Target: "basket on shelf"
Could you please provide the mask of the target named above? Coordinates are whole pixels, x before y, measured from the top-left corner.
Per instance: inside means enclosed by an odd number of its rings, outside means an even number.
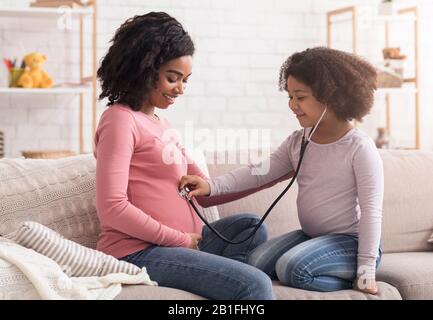
[[[404,82],[403,78],[393,70],[389,68],[382,68],[378,67],[376,68],[377,74],[377,88],[400,88],[403,86],[403,82]]]
[[[66,157],[72,156],[76,155],[76,153],[72,151],[66,150],[28,150],[24,151],[21,151],[22,155],[25,158],[40,159],[52,159]]]

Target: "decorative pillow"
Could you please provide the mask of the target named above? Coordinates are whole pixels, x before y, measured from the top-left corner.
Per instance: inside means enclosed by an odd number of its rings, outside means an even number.
[[[194,160],[194,161],[202,172],[208,177],[210,177],[209,171],[208,168],[204,154],[202,151],[196,150],[193,154],[192,156]],[[214,207],[203,208],[203,214],[206,219],[208,222],[212,222],[220,219],[220,216],[218,211],[217,206],[212,206]]]
[[[96,161],[91,153],[71,157],[56,159],[0,159],[0,235],[5,235],[15,230],[25,221],[36,221],[56,231],[65,237],[88,247],[95,248],[99,231],[99,221],[96,213],[95,200],[95,184]]]
[[[433,233],[428,240],[428,242],[433,244]]]
[[[140,268],[130,263],[125,262],[99,251],[85,247],[65,238],[51,229],[36,222],[30,221],[24,221],[17,230],[5,236],[5,238],[9,239],[25,247],[33,250],[55,261],[69,277],[77,277],[102,276],[113,273],[126,273],[132,275],[136,275],[142,272]]]

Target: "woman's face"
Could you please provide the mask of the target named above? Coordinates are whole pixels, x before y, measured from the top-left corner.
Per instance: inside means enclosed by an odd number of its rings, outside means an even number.
[[[150,92],[148,101],[151,105],[162,109],[166,109],[175,102],[176,98],[183,94],[188,80],[192,72],[192,56],[185,56],[168,61],[162,65],[159,71],[159,78],[155,87]]]
[[[292,76],[289,76],[287,83],[287,90],[289,94],[289,106],[290,108],[296,116],[301,126],[305,128],[312,127],[316,124],[324,110],[324,106],[319,102],[316,99],[313,95],[311,88],[302,83]]]

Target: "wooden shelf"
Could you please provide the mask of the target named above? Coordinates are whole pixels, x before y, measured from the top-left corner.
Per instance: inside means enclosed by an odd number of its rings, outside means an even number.
[[[377,93],[382,94],[405,93],[410,94],[417,93],[418,91],[418,89],[414,87],[398,87],[396,88],[378,88],[376,91]]]
[[[385,95],[386,111],[386,127],[388,136],[391,136],[391,108],[390,95],[396,93],[413,94],[415,105],[415,144],[414,149],[420,149],[420,101],[419,96],[420,92],[419,85],[419,55],[418,51],[419,37],[419,16],[417,7],[410,7],[398,10],[395,15],[389,16],[383,16],[377,15],[369,17],[362,16],[356,6],[350,6],[327,12],[326,18],[327,20],[327,46],[332,48],[332,38],[333,40],[332,26],[337,22],[342,22],[341,18],[346,19],[351,22],[352,40],[352,53],[358,54],[358,21],[362,19],[370,20],[380,22],[384,22],[385,34],[385,40],[384,47],[389,47],[389,38],[391,22],[396,21],[400,22],[405,21],[413,23],[414,29],[413,37],[414,41],[414,64],[415,74],[413,78],[403,79],[403,83],[413,83],[413,86],[405,86],[398,88],[379,88],[376,93]]]
[[[368,21],[381,22],[414,22],[416,21],[416,17],[414,16],[403,16],[399,15],[387,16],[382,16],[378,15],[370,18],[361,17],[360,19],[364,19]]]
[[[383,23],[388,22],[388,23],[397,22],[415,22],[417,18],[410,16],[400,16],[396,15],[392,16],[372,16],[374,17],[364,16],[360,15],[358,18],[359,21],[363,21],[380,23],[383,22]],[[333,20],[333,24],[334,23],[353,22],[351,17],[338,17]]]
[[[0,88],[0,94],[76,94],[91,93],[93,89],[89,86],[83,86],[81,87],[73,87],[51,88],[37,88],[32,89],[18,88]]]
[[[58,8],[51,8],[29,7],[11,7],[7,8],[0,8],[0,17],[5,17],[28,18],[52,18],[60,15],[66,12],[62,9]],[[73,17],[78,17],[93,14],[93,7],[87,7],[85,8],[72,8],[68,9],[68,13],[72,14]]]

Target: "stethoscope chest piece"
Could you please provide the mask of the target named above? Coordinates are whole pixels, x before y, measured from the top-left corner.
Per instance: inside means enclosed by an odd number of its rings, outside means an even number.
[[[189,192],[191,191],[188,186],[184,186],[179,192],[179,196],[181,197],[185,200],[190,200],[190,197],[188,197]]]

